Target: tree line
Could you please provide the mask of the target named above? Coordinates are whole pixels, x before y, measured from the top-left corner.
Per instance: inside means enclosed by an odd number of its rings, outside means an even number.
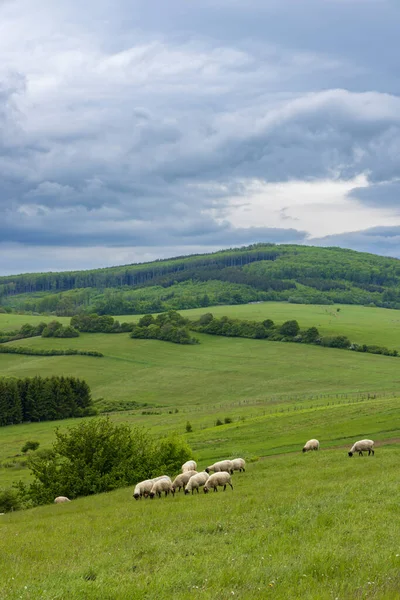
[[[38,376],[31,378],[0,378],[0,427],[25,422],[32,422],[53,420],[87,416],[96,414],[92,401],[90,389],[86,381],[72,377],[43,377]]]
[[[261,322],[233,319],[226,316],[217,319],[210,313],[205,313],[197,321],[190,323],[190,329],[202,333],[231,337],[241,337],[255,339],[265,339],[271,341],[289,342],[311,344],[322,346],[383,355],[397,357],[399,352],[382,346],[352,343],[345,335],[321,336],[316,326],[301,330],[297,320],[289,320],[280,325],[276,325],[270,318]]]

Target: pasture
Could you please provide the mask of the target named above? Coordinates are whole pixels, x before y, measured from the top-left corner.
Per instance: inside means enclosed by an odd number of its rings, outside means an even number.
[[[157,435],[175,431],[187,437],[201,469],[218,459],[242,456],[248,461],[247,472],[233,475],[234,491],[134,502],[131,488],[97,496],[78,499],[67,505],[48,506],[0,516],[0,599],[118,599],[260,598],[320,600],[395,599],[399,588],[400,546],[398,466],[400,455],[399,369],[400,359],[303,345],[201,335],[199,346],[181,346],[153,340],[131,340],[127,334],[85,334],[73,339],[24,339],[12,344],[38,348],[73,348],[102,351],[105,357],[0,355],[2,376],[71,375],[87,379],[98,408],[117,409],[109,414],[112,421],[143,425]],[[185,311],[190,317],[209,311],[216,315],[259,320],[270,318],[277,322],[296,317],[302,327],[316,325],[323,334],[345,334],[352,340],[400,348],[396,322],[398,311],[346,306],[334,315],[336,307],[273,304],[272,303]],[[13,481],[30,479],[20,449],[27,440],[38,440],[44,449],[52,444],[55,426],[67,427],[77,421],[21,424],[0,429],[0,488],[10,486]],[[377,440],[376,457],[346,457],[353,441],[367,437]],[[26,322],[54,318],[19,315],[0,315],[0,329],[13,329]],[[320,439],[322,451],[303,455],[300,448],[311,436]],[[228,419],[232,422],[217,426],[216,421]],[[188,420],[194,431],[185,433]],[[135,320],[139,317],[123,317],[119,320]]]

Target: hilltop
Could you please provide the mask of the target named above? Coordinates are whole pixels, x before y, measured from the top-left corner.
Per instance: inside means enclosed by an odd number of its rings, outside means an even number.
[[[299,304],[330,304],[337,303],[375,306],[400,309],[400,260],[338,248],[328,248],[294,245],[256,244],[247,247],[230,249],[208,254],[184,256],[151,262],[91,270],[54,273],[35,273],[0,277],[0,304],[6,310],[20,310],[69,316],[83,311],[104,314],[138,314],[175,309],[189,309],[221,304],[235,305],[263,301],[284,301]]]

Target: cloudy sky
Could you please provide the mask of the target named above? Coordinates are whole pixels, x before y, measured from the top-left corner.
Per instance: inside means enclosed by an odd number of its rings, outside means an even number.
[[[298,243],[341,246],[400,257],[400,0],[123,0],[0,0],[0,273],[88,268],[119,264],[259,242]]]

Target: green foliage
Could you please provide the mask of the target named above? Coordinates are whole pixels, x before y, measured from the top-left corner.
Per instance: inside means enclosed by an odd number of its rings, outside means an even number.
[[[29,464],[34,480],[29,486],[21,486],[22,494],[34,504],[44,504],[50,502],[58,495],[67,495],[70,499],[104,492],[131,485],[140,480],[163,473],[175,473],[182,463],[192,456],[190,448],[186,442],[175,436],[163,439],[157,444],[144,429],[132,428],[124,424],[115,425],[106,417],[81,423],[65,432],[56,429],[56,439],[52,448],[52,459],[36,455],[29,456]]]
[[[9,488],[7,489],[0,490],[0,513],[5,513],[15,511],[21,509],[21,500],[17,490],[15,489]]]
[[[22,453],[26,453],[30,450],[34,451],[38,449],[40,445],[40,442],[36,441],[27,441],[23,446],[21,450]]]
[[[191,423],[188,421],[187,420],[186,427],[186,431],[187,433],[191,433],[193,430]]]
[[[279,333],[284,336],[291,337],[297,336],[299,334],[300,328],[298,322],[295,320],[290,320],[285,322],[284,322],[279,329]]]
[[[195,338],[191,337],[187,325],[189,321],[175,311],[159,314],[156,319],[147,315],[141,319],[138,324],[133,326],[132,332],[130,337],[136,339],[156,339],[181,344],[195,344],[199,341]]]
[[[129,323],[121,323],[110,316],[104,315],[99,315],[95,313],[94,314],[86,315],[82,314],[72,317],[70,326],[78,331],[92,333],[123,333],[132,331],[133,324]]]
[[[342,336],[325,336],[320,339],[320,345],[333,348],[338,348],[347,349],[351,347],[351,342],[346,336]]]

